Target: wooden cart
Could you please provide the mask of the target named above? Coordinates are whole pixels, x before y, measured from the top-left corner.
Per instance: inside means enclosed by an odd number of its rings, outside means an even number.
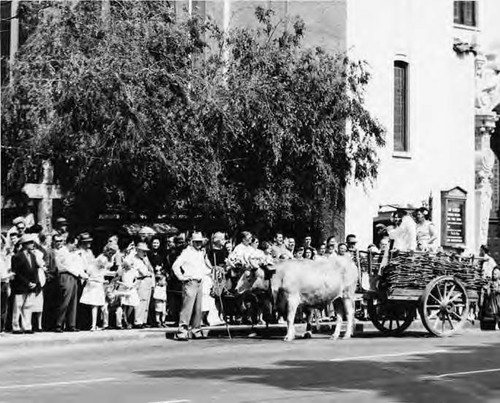
[[[484,281],[482,275],[482,259],[464,258],[448,254],[435,254],[412,252],[391,252],[385,255],[359,251],[355,258],[360,274],[360,285],[359,289],[367,303],[369,317],[375,327],[386,335],[395,336],[405,331],[417,317],[417,311],[425,327],[431,334],[442,337],[450,336],[460,330],[468,319],[470,306],[477,303]]]

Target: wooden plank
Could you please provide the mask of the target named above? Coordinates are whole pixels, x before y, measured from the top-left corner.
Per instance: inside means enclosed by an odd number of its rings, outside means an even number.
[[[397,288],[399,289],[394,289],[394,290],[388,297],[388,299],[393,300],[417,300],[422,296],[423,292],[423,290],[413,289],[403,289]]]

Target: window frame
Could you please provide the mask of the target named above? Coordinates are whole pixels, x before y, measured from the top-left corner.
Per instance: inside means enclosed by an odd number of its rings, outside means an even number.
[[[476,0],[454,0],[453,5],[453,21],[454,25],[468,29],[475,30],[479,28],[478,21],[478,5]],[[467,9],[466,5],[473,5],[472,10],[471,22],[467,17],[466,14]]]
[[[409,111],[410,97],[409,86],[410,65],[406,57],[399,56],[394,59],[393,64],[393,134],[392,138],[393,142],[393,156],[399,158],[411,158],[410,153],[411,149],[410,134],[410,115]],[[397,83],[396,78],[397,72],[396,68],[400,68],[404,73],[403,104],[403,133],[398,135],[398,142],[402,138],[401,147],[397,147],[398,144],[396,140],[396,122],[397,116],[396,99]]]

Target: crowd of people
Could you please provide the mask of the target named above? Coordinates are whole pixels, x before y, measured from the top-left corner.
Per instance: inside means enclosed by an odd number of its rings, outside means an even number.
[[[178,327],[177,340],[187,340],[189,327],[194,338],[202,338],[201,325],[222,323],[213,291],[214,272],[223,272],[227,289],[234,289],[239,277],[238,263],[250,267],[254,257],[274,263],[283,259],[314,260],[327,259],[333,255],[355,255],[357,248],[357,236],[351,233],[340,244],[333,235],[313,247],[313,238],[308,234],[299,242],[293,237],[286,237],[278,231],[271,240],[261,240],[251,232],[243,231],[238,242],[234,242],[223,232],[215,232],[208,239],[198,232],[167,237],[143,228],[134,239],[121,239],[115,234],[110,234],[96,258],[94,240],[88,231],[73,237],[68,231],[68,221],[64,218],[57,218],[53,234],[44,234],[36,224],[27,229],[26,220],[20,217],[13,221],[13,226],[2,238],[0,274],[1,283],[0,306],[0,330],[20,334],[42,331],[71,332],[82,330],[93,331],[110,328],[123,329],[166,326],[168,320]],[[395,215],[392,225],[377,228],[378,244],[368,245],[367,250],[381,254],[390,248],[402,250],[437,250],[435,229],[421,208],[414,217],[404,210]],[[493,312],[500,317],[499,294],[500,270],[487,254],[487,248],[482,246],[482,254],[488,257],[487,274],[496,286],[490,289]]]

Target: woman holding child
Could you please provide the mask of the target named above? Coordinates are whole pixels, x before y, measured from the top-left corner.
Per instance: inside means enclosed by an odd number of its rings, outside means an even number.
[[[112,243],[108,243],[105,247],[102,254],[98,256],[95,262],[95,265],[89,265],[87,271],[88,279],[81,296],[80,303],[87,305],[91,307],[91,326],[90,331],[94,331],[97,330],[97,321],[98,309],[105,307],[105,292],[104,288],[105,282],[105,276],[109,275],[110,270],[114,264],[113,256],[118,252],[118,246]]]

